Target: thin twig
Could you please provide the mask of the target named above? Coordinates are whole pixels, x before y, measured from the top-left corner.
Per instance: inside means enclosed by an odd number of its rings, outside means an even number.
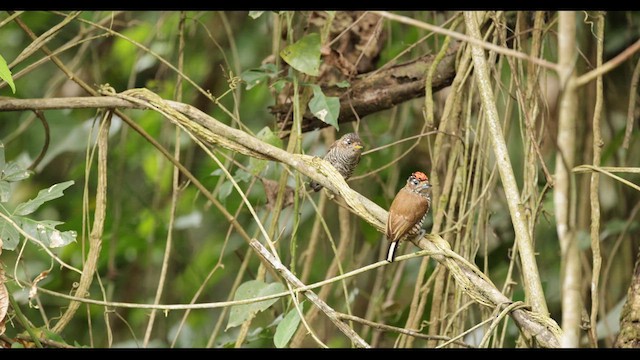
[[[631,82],[629,94],[629,100],[627,114],[627,119],[624,138],[622,146],[625,150],[629,148],[630,141],[634,123],[636,104],[637,95],[638,89],[638,84],[640,80],[640,59],[638,59],[631,78]]]
[[[338,313],[338,317],[342,319],[347,320],[358,322],[373,328],[377,330],[391,332],[395,332],[403,334],[417,338],[425,339],[447,341],[452,339],[447,336],[433,335],[429,335],[421,333],[416,331],[374,322],[355,316],[342,313]],[[452,343],[454,343],[463,347],[468,348],[472,348],[472,346],[460,340],[456,340]]]
[[[640,186],[637,185],[625,179],[613,174],[611,171],[607,171],[605,167],[601,167],[585,164],[584,165],[580,165],[573,168],[573,172],[583,172],[591,170],[599,172],[609,176],[610,177],[619,181],[624,184],[629,186],[639,191],[640,191]],[[639,172],[640,168],[626,168],[627,170],[623,171],[619,170],[621,172],[631,172],[635,173]],[[628,169],[633,170],[632,172]],[[620,167],[616,169],[621,169]]]
[[[83,265],[83,271],[77,286],[76,292],[80,297],[84,297],[88,291],[91,284],[97,268],[97,263],[102,247],[102,239],[106,215],[107,195],[107,169],[108,137],[111,121],[112,111],[107,111],[100,123],[97,142],[98,152],[98,169],[95,202],[94,220],[89,238],[89,250],[86,260]],[[52,329],[53,332],[60,333],[72,319],[80,305],[80,302],[72,301],[66,311]]]
[[[438,33],[444,35],[450,36],[452,38],[463,41],[481,48],[494,51],[497,53],[533,62],[539,65],[552,70],[558,71],[558,66],[554,63],[549,62],[543,59],[531,57],[527,54],[492,44],[467,35],[438,26],[433,25],[403,16],[394,14],[384,11],[372,11],[376,14],[389,19]]]
[[[624,50],[618,55],[601,66],[599,66],[593,70],[589,72],[582,75],[576,79],[574,84],[578,87],[584,85],[600,76],[601,76],[617,67],[618,66],[630,57],[636,52],[640,50],[640,39],[633,44]]]

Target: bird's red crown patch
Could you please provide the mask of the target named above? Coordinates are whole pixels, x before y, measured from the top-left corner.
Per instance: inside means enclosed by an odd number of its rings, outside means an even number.
[[[422,172],[417,171],[419,172],[413,172],[412,176],[422,182],[423,181],[427,181],[428,179],[427,175]]]

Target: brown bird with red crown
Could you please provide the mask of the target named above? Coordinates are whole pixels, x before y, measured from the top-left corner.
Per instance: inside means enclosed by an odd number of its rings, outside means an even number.
[[[398,245],[401,240],[419,235],[423,235],[424,231],[422,225],[431,204],[431,185],[427,176],[422,172],[416,171],[408,179],[406,184],[398,193],[390,206],[386,229],[386,235],[390,243],[386,259],[389,262],[393,262],[395,258]]]
[[[324,157],[343,177],[345,181],[349,179],[360,160],[363,147],[362,141],[357,133],[347,133],[333,143]],[[323,186],[313,180],[310,183],[311,188],[316,192],[320,191]]]

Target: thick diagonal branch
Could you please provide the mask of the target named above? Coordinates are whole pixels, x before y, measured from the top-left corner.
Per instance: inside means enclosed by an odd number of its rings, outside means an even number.
[[[398,104],[425,95],[425,82],[426,75],[434,59],[435,55],[426,55],[412,61],[394,66],[369,74],[365,74],[359,79],[353,81],[350,88],[344,89],[336,86],[322,89],[327,96],[336,96],[340,98],[340,114],[338,119],[339,123],[349,122],[373,113],[392,108]],[[434,92],[450,85],[455,75],[455,62],[458,45],[454,45],[438,65],[432,80],[432,88]],[[291,104],[282,104],[271,107],[271,112],[278,117],[278,125],[282,131],[281,136],[288,136],[292,123],[292,117]],[[311,112],[307,110],[303,117],[301,126],[303,132],[330,126],[313,116]]]

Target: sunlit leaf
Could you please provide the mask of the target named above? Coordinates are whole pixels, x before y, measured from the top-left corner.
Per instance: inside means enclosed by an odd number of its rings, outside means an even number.
[[[288,46],[281,51],[280,55],[290,66],[299,71],[312,76],[316,76],[319,75],[319,71],[321,51],[321,46],[320,35],[317,33],[312,33],[306,35],[295,43]]]
[[[255,298],[275,294],[284,291],[285,287],[280,283],[272,283],[268,284],[258,280],[250,280],[240,285],[237,290],[234,296],[234,300],[241,300]],[[226,329],[232,328],[241,324],[248,319],[252,318],[257,313],[265,310],[275,303],[278,299],[277,298],[253,303],[233,306],[230,311],[229,320]]]
[[[339,130],[338,118],[340,111],[340,102],[338,97],[326,97],[318,85],[311,84],[314,95],[309,102],[309,108],[313,115],[322,121],[334,127]]]
[[[0,54],[0,79],[1,79],[8,83],[11,88],[13,93],[15,94],[16,90],[15,85],[12,78],[12,74],[4,58]]]

